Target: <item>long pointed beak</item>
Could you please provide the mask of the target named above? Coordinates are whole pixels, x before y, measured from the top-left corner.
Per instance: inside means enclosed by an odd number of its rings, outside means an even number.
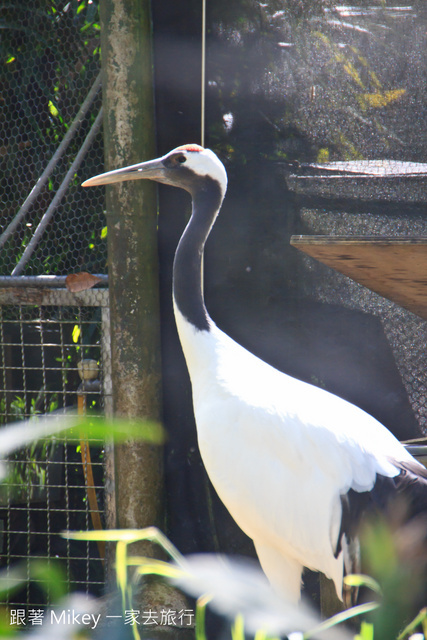
[[[114,183],[132,180],[145,179],[150,179],[162,182],[165,180],[165,167],[162,161],[163,157],[158,159],[149,161],[133,165],[101,174],[88,179],[82,183],[82,187],[88,187]]]

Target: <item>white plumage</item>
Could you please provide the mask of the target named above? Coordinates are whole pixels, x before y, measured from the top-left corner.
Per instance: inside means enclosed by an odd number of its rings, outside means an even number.
[[[413,458],[386,428],[359,408],[336,396],[278,371],[250,353],[213,325],[208,334],[194,330],[176,309],[176,320],[192,383],[194,408],[200,451],[209,476],[216,490],[237,523],[254,542],[263,569],[275,587],[294,600],[299,599],[302,570],[304,566],[324,573],[334,581],[338,595],[342,595],[344,553],[334,556],[341,524],[341,509],[340,496],[352,489],[356,491],[371,491],[379,474],[394,478],[400,471],[389,459],[413,462]]]
[[[376,503],[384,504],[394,493],[407,491],[407,485],[420,486],[426,508],[427,485],[425,471],[386,428],[359,408],[321,389],[295,379],[273,368],[237,344],[214,324],[204,306],[201,278],[201,263],[205,241],[214,222],[226,190],[226,172],[213,152],[194,145],[188,145],[174,150],[160,159],[103,174],[87,181],[86,186],[139,178],[149,178],[184,188],[192,194],[193,214],[178,246],[174,267],[174,304],[176,321],[192,384],[194,410],[200,451],[209,476],[220,497],[240,527],[253,539],[262,567],[273,585],[290,600],[297,601],[300,597],[302,569],[306,567],[323,572],[334,581],[338,596],[342,597],[343,574],[353,568],[357,555],[354,534],[349,523],[353,516],[353,502],[361,497],[368,502],[371,491]],[[357,524],[359,509],[354,515]]]

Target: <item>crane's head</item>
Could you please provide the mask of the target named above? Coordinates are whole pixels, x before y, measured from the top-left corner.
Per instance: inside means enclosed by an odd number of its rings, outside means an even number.
[[[215,154],[210,150],[195,144],[188,144],[177,148],[160,158],[100,174],[85,181],[82,186],[94,186],[120,182],[129,180],[148,179],[185,189],[193,195],[202,188],[207,179],[218,183],[222,197],[225,193],[227,184],[227,176],[224,166]]]

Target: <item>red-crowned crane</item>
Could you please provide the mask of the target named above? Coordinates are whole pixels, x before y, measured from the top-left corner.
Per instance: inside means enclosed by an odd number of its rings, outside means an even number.
[[[161,158],[101,174],[86,181],[84,187],[140,179],[150,179],[185,189],[192,197],[192,215],[177,247],[173,270],[173,299],[177,327],[192,383],[193,401],[200,451],[208,474],[220,497],[241,529],[252,538],[261,564],[272,585],[289,599],[299,601],[303,566],[322,572],[334,581],[338,596],[342,599],[343,575],[357,566],[358,550],[356,533],[362,510],[371,503],[383,508],[395,494],[403,495],[417,510],[427,509],[427,472],[386,428],[367,413],[335,395],[278,371],[246,350],[218,328],[207,313],[203,297],[202,266],[204,246],[221,206],[228,184],[224,166],[212,151],[193,144],[178,147]]]

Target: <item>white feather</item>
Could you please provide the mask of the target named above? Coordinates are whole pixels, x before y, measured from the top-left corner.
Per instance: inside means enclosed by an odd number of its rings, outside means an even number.
[[[221,188],[222,196],[224,196],[227,188],[227,175],[224,166],[217,156],[209,149],[199,147],[198,152],[187,152],[186,155],[187,161],[185,166],[199,176],[209,176],[218,182]],[[172,153],[182,148],[178,148],[169,153]]]
[[[220,497],[238,524],[254,541],[261,563],[273,586],[295,600],[299,599],[302,567],[306,566],[324,573],[334,580],[338,596],[342,593],[344,552],[335,557],[342,516],[341,496],[350,491],[362,492],[372,490],[378,474],[394,478],[400,471],[392,461],[418,464],[386,428],[359,408],[323,390],[281,373],[245,350],[210,322],[210,331],[199,331],[182,316],[176,305],[175,312],[179,334],[192,382],[194,407],[200,450],[208,474]],[[219,183],[223,196],[227,185],[226,169],[213,152],[196,145],[184,145],[159,159],[104,174],[87,181],[85,186],[132,179],[147,178],[190,189],[195,183],[182,183],[183,173],[176,170],[177,164],[168,169],[168,162],[177,152],[185,157],[178,160],[197,176],[208,176]],[[204,241],[199,239],[199,245],[193,247],[195,260],[201,258]],[[212,225],[217,211],[212,211]]]
[[[358,492],[372,489],[377,473],[390,477],[396,476],[399,471],[389,459],[413,461],[412,457],[386,428],[359,408],[328,392],[279,372],[237,344],[212,323],[210,331],[197,331],[175,308],[176,320],[192,383],[194,408],[200,451],[208,474],[220,497],[238,524],[254,541],[262,565],[272,583],[288,596],[299,599],[302,566],[321,571],[334,580],[338,595],[342,592],[343,554],[334,557],[341,520],[340,496],[351,488]]]

